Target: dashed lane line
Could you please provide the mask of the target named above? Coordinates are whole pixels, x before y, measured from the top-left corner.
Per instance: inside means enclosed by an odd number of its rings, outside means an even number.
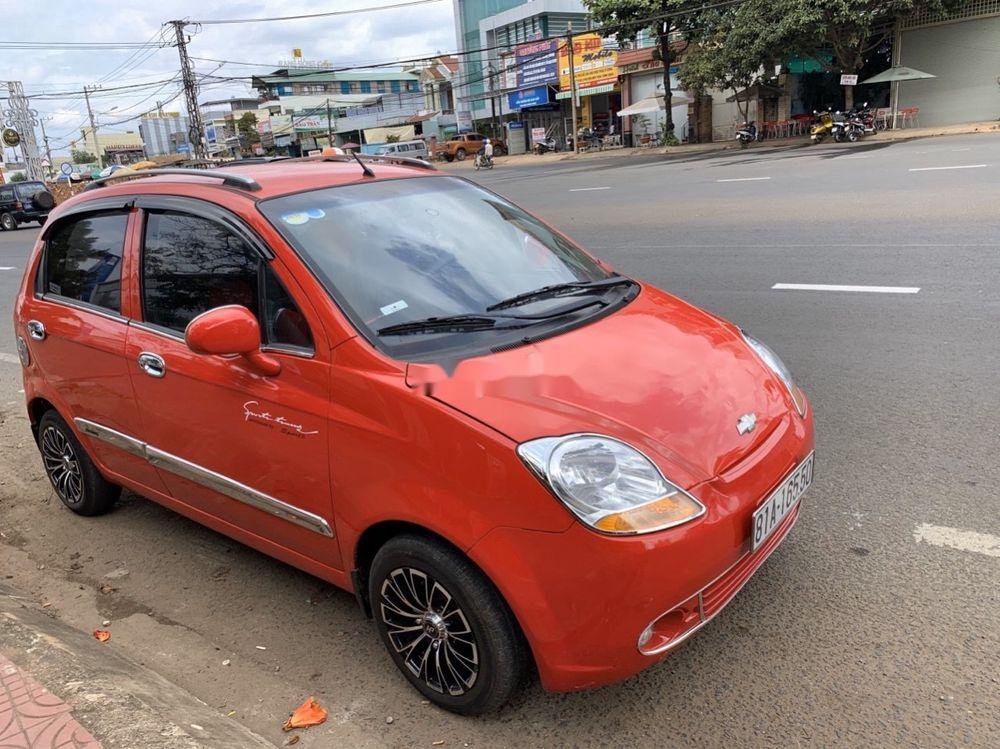
[[[1000,558],[1000,536],[968,530],[924,523],[917,525],[913,533],[914,539],[917,543],[925,543],[935,546],[950,548]]]
[[[772,178],[768,176],[766,177],[751,177],[739,178],[717,179],[716,182],[734,182],[757,181],[762,181],[769,180]]]
[[[576,188],[570,189],[569,192],[595,191],[607,190],[612,189],[608,186],[602,186],[600,187],[596,187]]]
[[[915,294],[920,291],[920,287],[878,286],[852,285],[811,284],[777,283],[770,288],[777,290],[835,291],[902,294]]]
[[[961,165],[949,166],[929,167],[911,168],[907,171],[914,172],[934,171],[972,169],[983,168],[988,166],[987,164],[975,164],[971,165]]]

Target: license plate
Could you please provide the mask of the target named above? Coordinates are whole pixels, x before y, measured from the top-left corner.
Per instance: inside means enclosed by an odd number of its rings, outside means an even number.
[[[756,550],[768,538],[797,503],[812,482],[813,474],[814,453],[810,453],[805,460],[795,467],[782,483],[753,513],[751,531],[751,551]]]

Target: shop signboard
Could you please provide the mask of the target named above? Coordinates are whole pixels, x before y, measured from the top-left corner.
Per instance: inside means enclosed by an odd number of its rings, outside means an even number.
[[[529,106],[535,106],[549,102],[549,87],[546,85],[520,90],[508,94],[508,104],[510,109],[516,111]]]
[[[456,120],[457,128],[459,133],[471,132],[473,128],[472,123],[472,114],[470,110],[456,110]]]
[[[842,74],[840,78],[840,85],[845,86],[852,86],[857,85],[858,79],[858,75],[854,74]]]
[[[547,39],[518,45],[515,49],[516,86],[523,89],[557,82],[559,77],[558,73],[557,50],[559,46],[559,39]]]
[[[545,140],[546,132],[546,127],[536,127],[531,129],[531,140],[532,144],[536,144]]]
[[[501,53],[499,65],[501,71],[500,82],[500,88],[505,90],[515,88],[517,88],[517,74],[516,59],[514,53]]]
[[[618,51],[612,40],[604,40],[597,32],[573,36],[573,47],[575,82],[577,90],[616,84],[620,72],[617,65]],[[559,46],[558,57],[559,83],[561,91],[569,91],[571,87],[571,80],[569,64],[569,47],[565,43]]]

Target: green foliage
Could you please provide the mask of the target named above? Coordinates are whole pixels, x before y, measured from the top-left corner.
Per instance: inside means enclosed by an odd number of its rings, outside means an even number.
[[[400,136],[397,134],[387,134],[385,142],[388,143],[396,143],[400,141]]]
[[[89,164],[97,162],[97,157],[87,151],[74,149],[71,152],[72,163],[77,164]]]
[[[24,182],[28,181],[28,175],[24,172],[17,172],[12,175],[10,179],[11,183],[20,182]]]
[[[260,136],[256,129],[257,119],[254,112],[245,112],[236,122],[237,133],[243,146],[248,147],[260,143]]]

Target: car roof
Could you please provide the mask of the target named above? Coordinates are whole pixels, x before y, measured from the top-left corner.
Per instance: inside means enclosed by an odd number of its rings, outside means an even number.
[[[139,179],[124,179],[99,186],[95,185],[82,194],[90,198],[109,197],[123,194],[162,193],[167,185],[197,185],[201,188],[218,188],[232,194],[241,194],[252,200],[263,200],[282,195],[314,189],[381,180],[440,175],[436,170],[366,159],[363,163],[376,176],[366,177],[360,164],[353,160],[332,160],[320,156],[300,159],[277,160],[265,163],[257,162],[245,165],[230,163],[222,170],[190,170],[190,174],[175,174],[150,176]],[[260,188],[252,191],[225,186],[220,178],[223,173],[227,176],[243,176],[256,182]]]

